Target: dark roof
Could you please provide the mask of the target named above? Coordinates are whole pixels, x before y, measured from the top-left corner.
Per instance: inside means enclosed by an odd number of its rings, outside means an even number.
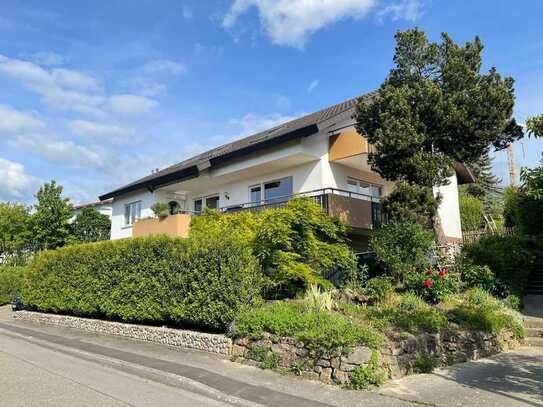
[[[201,170],[211,167],[225,161],[274,145],[295,139],[309,136],[318,132],[323,125],[329,125],[341,115],[341,120],[350,117],[359,99],[371,99],[376,93],[372,92],[362,96],[353,98],[311,114],[298,118],[275,127],[215,148],[163,169],[101,196],[101,200],[107,199],[144,188],[151,190],[170,184],[197,177]]]
[[[86,203],[75,205],[72,207],[76,210],[104,205],[110,204],[114,201],[113,200],[112,198],[104,200],[88,203]]]

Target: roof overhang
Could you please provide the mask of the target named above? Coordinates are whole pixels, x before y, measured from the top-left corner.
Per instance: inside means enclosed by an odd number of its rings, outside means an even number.
[[[464,184],[473,183],[477,180],[476,179],[471,170],[463,163],[456,163],[454,166],[455,171],[457,178],[458,184],[460,185]]]
[[[311,124],[275,137],[264,138],[260,141],[246,147],[231,151],[225,151],[225,153],[203,158],[194,164],[170,173],[163,174],[157,173],[155,177],[148,177],[139,182],[134,183],[100,196],[100,200],[114,198],[125,194],[143,189],[147,189],[151,192],[158,188],[198,177],[202,172],[226,163],[231,160],[242,157],[255,152],[293,140],[310,136],[319,132],[319,127],[315,124]]]

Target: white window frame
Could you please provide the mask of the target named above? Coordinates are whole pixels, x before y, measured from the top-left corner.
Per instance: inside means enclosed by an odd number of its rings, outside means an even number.
[[[266,202],[265,193],[265,185],[269,183],[272,183],[284,180],[290,178],[291,180],[292,190],[291,195],[295,194],[294,193],[294,177],[291,175],[287,175],[289,176],[286,176],[270,180],[259,182],[261,183],[253,184],[248,186],[248,202],[255,204],[256,203],[262,203]],[[251,198],[251,188],[257,187],[260,186],[260,202],[253,202]]]
[[[347,176],[347,190],[349,187],[349,181],[354,181],[356,184],[357,190],[355,191],[349,191],[356,193],[367,196],[371,196],[375,198],[381,198],[383,195],[383,185],[372,182],[354,177],[350,176]],[[377,196],[371,194],[369,195],[363,192],[361,192],[362,186],[361,188],[361,183],[367,184],[369,187],[378,188],[379,190],[379,195]]]
[[[127,227],[133,226],[132,225],[141,218],[142,202],[143,201],[139,200],[125,204],[124,209],[125,207],[124,214],[124,225]],[[132,208],[135,208],[134,213]]]

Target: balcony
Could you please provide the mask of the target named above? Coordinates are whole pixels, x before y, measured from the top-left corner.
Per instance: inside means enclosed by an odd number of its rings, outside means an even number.
[[[157,235],[166,235],[172,237],[188,237],[191,217],[189,214],[175,214],[164,217],[141,219],[134,223],[132,234],[133,237],[139,237]]]
[[[292,199],[305,197],[311,199],[315,202],[329,215],[339,219],[352,228],[370,230],[378,228],[381,224],[383,219],[381,211],[381,204],[379,198],[369,195],[333,188],[322,189],[278,197],[268,200],[257,202],[248,202],[243,204],[221,208],[221,212],[233,212],[246,211],[257,212],[267,209],[283,207],[286,203]]]

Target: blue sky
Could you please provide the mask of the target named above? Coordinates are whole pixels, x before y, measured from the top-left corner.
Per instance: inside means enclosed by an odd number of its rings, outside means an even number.
[[[522,8],[510,1],[380,0],[251,0],[162,1],[158,0],[59,1],[2,1],[0,15],[0,200],[30,201],[40,183],[53,179],[65,186],[67,194],[76,202],[92,201],[101,193],[209,148],[377,88],[391,68],[394,31],[419,26],[434,40],[445,30],[460,44],[479,34],[485,45],[485,69],[495,65],[501,73],[516,78],[516,117],[522,122],[527,116],[543,112],[543,2],[536,0],[522,2]],[[517,145],[517,165],[537,165],[543,149],[543,141],[527,139]],[[496,155],[495,170],[507,182],[504,153]]]

